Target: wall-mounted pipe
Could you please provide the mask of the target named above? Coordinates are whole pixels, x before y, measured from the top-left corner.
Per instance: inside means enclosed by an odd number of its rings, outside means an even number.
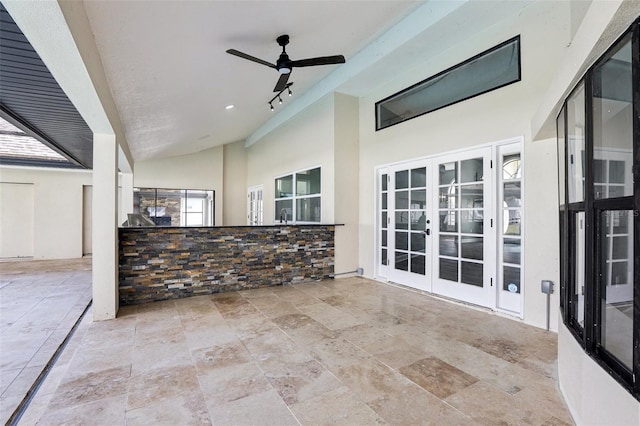
[[[356,270],[352,271],[337,273],[332,274],[329,276],[334,277],[340,275],[352,274],[356,274],[360,276],[362,276],[364,272],[364,270],[362,267],[358,267]]]

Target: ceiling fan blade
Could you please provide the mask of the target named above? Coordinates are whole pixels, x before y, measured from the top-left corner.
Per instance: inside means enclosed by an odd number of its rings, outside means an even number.
[[[280,92],[285,89],[290,75],[290,73],[286,73],[288,74],[281,74],[279,79],[273,91],[276,92]]]
[[[338,64],[345,63],[345,59],[343,55],[337,55],[333,56],[319,57],[294,61],[290,64],[294,67],[304,67],[321,65],[325,65]]]
[[[230,49],[226,51],[226,52],[235,56],[255,62],[272,68],[276,68],[276,65],[255,57],[242,52],[238,51],[234,49]]]

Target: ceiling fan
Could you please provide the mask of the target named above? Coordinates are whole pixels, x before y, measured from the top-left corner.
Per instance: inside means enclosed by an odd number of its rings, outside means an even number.
[[[320,57],[291,61],[286,52],[285,47],[289,42],[289,35],[280,35],[276,40],[282,48],[282,52],[275,64],[263,60],[231,48],[225,52],[278,70],[281,75],[274,89],[274,92],[280,92],[285,89],[291,72],[293,67],[302,67],[337,64],[345,63],[345,59],[343,55]]]

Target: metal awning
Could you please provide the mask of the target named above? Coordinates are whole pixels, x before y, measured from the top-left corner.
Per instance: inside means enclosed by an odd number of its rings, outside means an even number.
[[[48,69],[1,3],[0,5],[0,116],[21,129],[28,135],[38,140],[61,154],[75,164],[88,168],[93,168],[93,134],[89,127],[51,74]]]

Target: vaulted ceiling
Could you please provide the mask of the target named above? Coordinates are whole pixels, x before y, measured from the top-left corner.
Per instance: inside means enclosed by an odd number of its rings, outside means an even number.
[[[355,96],[364,96],[374,87],[399,76],[412,67],[422,66],[435,56],[453,48],[478,32],[536,2],[530,0],[460,1],[351,0],[281,1],[111,1],[91,0],[83,4],[112,98],[123,126],[128,146],[135,161],[192,153],[233,142],[244,141],[249,145],[327,93],[338,91]],[[275,39],[284,33],[291,37],[286,52],[294,59],[343,54],[347,63],[294,69],[290,79],[294,95],[270,111],[268,103],[279,75],[276,70],[230,55],[225,51],[232,48],[273,63],[282,51]]]

